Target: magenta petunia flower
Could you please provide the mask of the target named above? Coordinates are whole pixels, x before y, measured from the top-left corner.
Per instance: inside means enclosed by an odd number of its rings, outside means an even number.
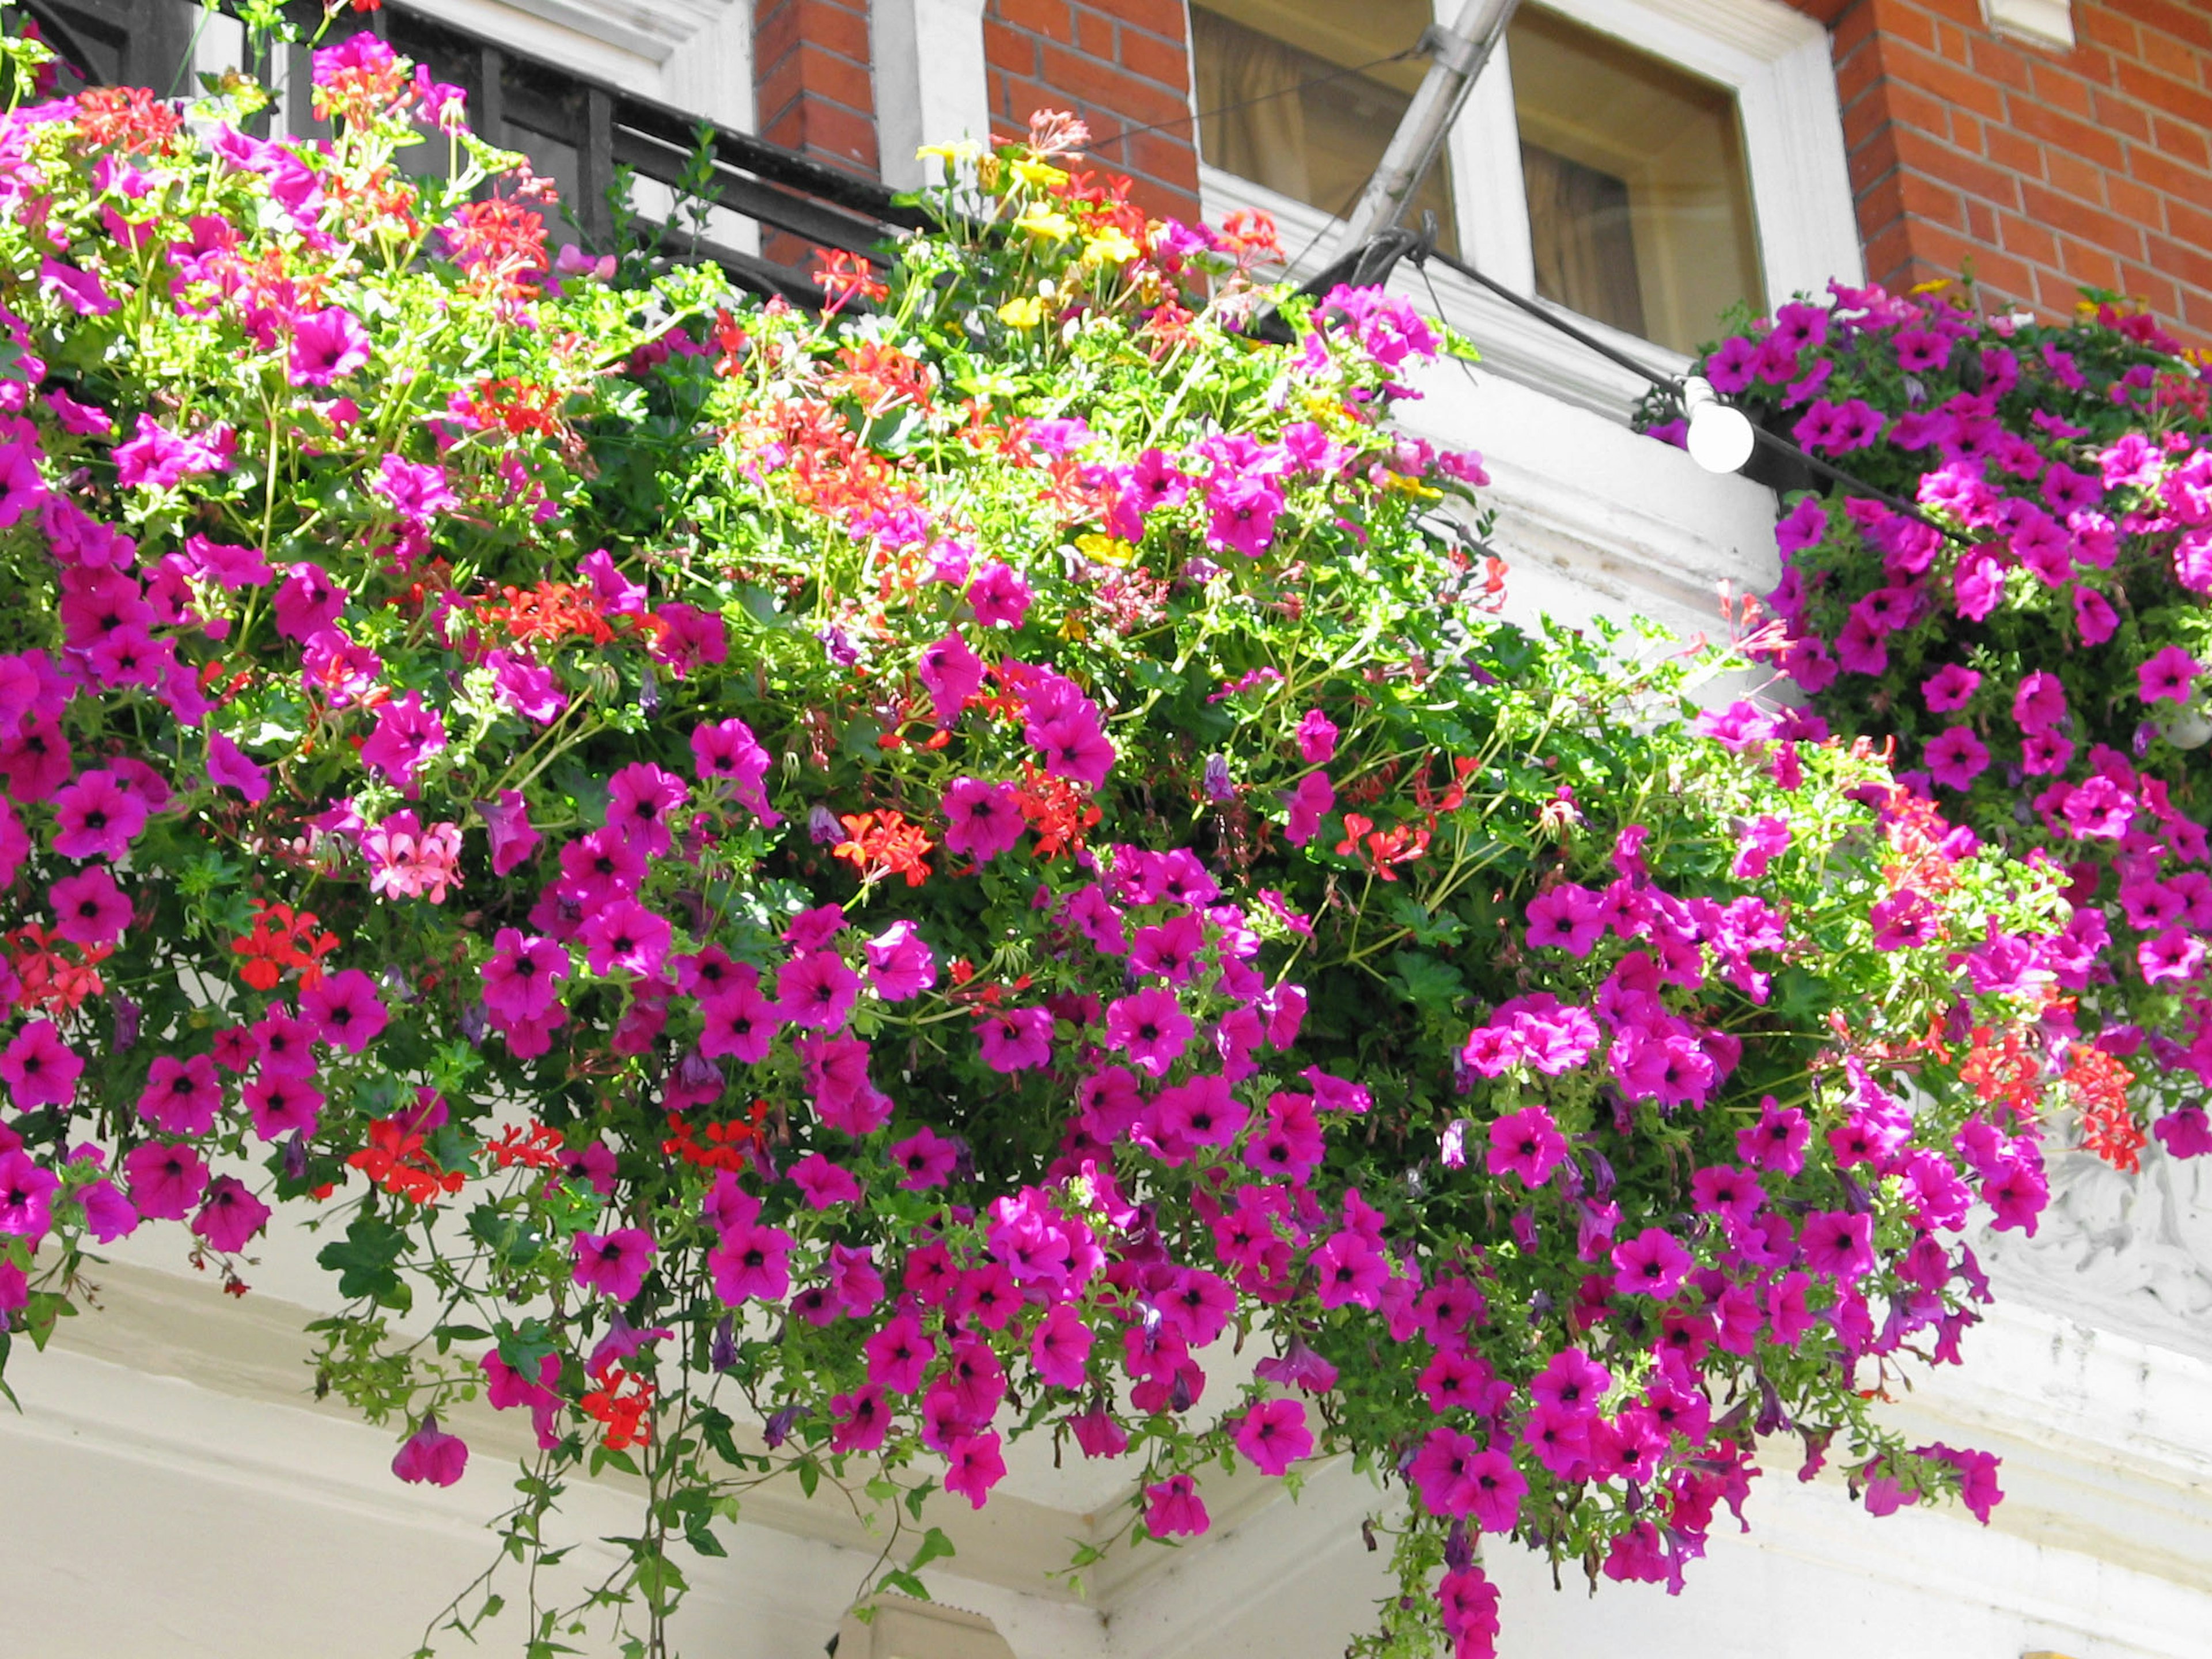
[[[1129,1054],[1131,1063],[1155,1078],[1162,1077],[1185,1050],[1194,1030],[1194,1024],[1183,1012],[1175,993],[1163,987],[1147,987],[1109,1006],[1105,1017],[1106,1048]]]
[[[1527,941],[1530,948],[1558,947],[1577,957],[1586,957],[1605,931],[1606,922],[1595,893],[1578,884],[1566,883],[1540,895],[1527,905]]]
[[[313,1135],[325,1097],[305,1075],[269,1072],[265,1069],[243,1086],[242,1099],[260,1140],[275,1143],[292,1134]]]
[[[300,997],[300,1016],[324,1043],[358,1054],[385,1030],[390,1014],[367,973],[350,969],[326,976],[314,986],[302,988]]]
[[[0,1080],[7,1083],[15,1106],[26,1111],[42,1106],[70,1106],[83,1066],[83,1059],[61,1040],[58,1028],[51,1019],[32,1020],[19,1030],[0,1053]]]
[[[1987,746],[1966,726],[1950,726],[1927,744],[1922,757],[1929,775],[1938,782],[1963,792],[1989,767],[1990,756]]]
[[[208,1168],[199,1154],[190,1146],[151,1141],[135,1147],[123,1157],[123,1170],[129,1184],[130,1198],[141,1215],[149,1219],[183,1220],[200,1198],[208,1183]]]
[[[1799,1239],[1805,1264],[1812,1272],[1846,1282],[1856,1280],[1873,1270],[1874,1261],[1871,1242],[1872,1215],[1815,1211],[1806,1216]]]
[[[649,857],[666,855],[672,843],[668,816],[685,803],[689,789],[679,777],[648,763],[635,763],[618,769],[610,781],[606,824]]]
[[[577,1286],[609,1297],[617,1303],[626,1304],[637,1297],[658,1249],[649,1233],[634,1226],[605,1233],[579,1232],[573,1240],[572,1279]]]
[[[293,338],[289,368],[290,381],[296,386],[325,386],[366,367],[372,353],[369,336],[357,319],[343,307],[332,307],[296,316],[293,322]]]
[[[385,498],[404,521],[422,525],[439,512],[449,511],[460,503],[449,487],[445,469],[438,465],[410,463],[396,453],[387,453],[380,460],[378,474],[368,481],[371,489]]]
[[[656,978],[665,963],[673,936],[668,920],[627,896],[612,900],[586,917],[577,939],[586,947],[587,965],[592,974],[605,978],[623,973],[647,981]]]
[[[777,1000],[782,1019],[793,1024],[832,1033],[842,1030],[849,1018],[862,984],[859,976],[836,951],[821,950],[796,956],[784,963],[778,974]]]
[[[1095,712],[1077,712],[1061,715],[1039,724],[1030,734],[1032,743],[1044,754],[1046,771],[1095,789],[1104,783],[1117,758],[1115,749],[1099,726]]]
[[[1293,847],[1304,847],[1314,838],[1328,813],[1335,808],[1336,798],[1333,784],[1325,772],[1316,770],[1303,776],[1295,790],[1284,798],[1287,811],[1285,836]]]
[[[106,867],[95,866],[56,881],[48,895],[56,919],[56,931],[61,938],[88,946],[111,945],[119,939],[132,920],[133,908]]]
[[[1210,1518],[1203,1501],[1197,1496],[1194,1478],[1188,1474],[1178,1474],[1145,1488],[1146,1505],[1145,1528],[1156,1538],[1203,1535],[1210,1528]]]
[[[2146,703],[2163,700],[2185,704],[2191,699],[2193,680],[2204,670],[2191,654],[2177,645],[2164,647],[2138,667],[2140,698]]]
[[[377,708],[374,729],[360,750],[362,764],[380,773],[411,800],[420,791],[415,775],[424,760],[447,747],[447,734],[438,712],[425,707],[420,691],[410,690],[403,696]]]
[[[968,584],[966,593],[977,621],[984,626],[1004,626],[1018,630],[1034,597],[1030,587],[1017,573],[1001,562],[988,563]]]
[[[1304,1406],[1295,1400],[1278,1399],[1255,1403],[1234,1427],[1232,1437],[1240,1452],[1266,1475],[1279,1476],[1286,1472],[1291,1463],[1311,1455],[1314,1445]]]
[[[981,690],[984,674],[983,662],[956,629],[922,650],[915,673],[932,696],[935,722],[940,729],[952,726],[969,701]]]
[[[1006,1474],[998,1434],[987,1431],[958,1437],[951,1440],[944,1449],[948,1468],[941,1483],[947,1491],[966,1497],[976,1510],[983,1508],[990,1491]]]
[[[118,487],[127,489],[143,485],[168,489],[191,474],[228,469],[235,446],[235,434],[222,428],[199,439],[186,438],[166,429],[149,415],[141,413],[137,418],[135,436],[112,451]]]
[[[323,633],[333,630],[343,611],[346,596],[320,566],[307,561],[290,565],[284,580],[278,586],[271,602],[278,634],[303,643]]]
[[[218,1251],[234,1253],[241,1249],[265,1224],[272,1213],[269,1206],[256,1197],[236,1177],[224,1176],[215,1178],[208,1186],[204,1200],[191,1219],[189,1231]]]
[[[955,779],[944,795],[943,808],[947,822],[943,844],[949,852],[971,856],[981,865],[1018,844],[1024,823],[1016,790],[1010,785],[964,776]]]
[[[166,1133],[186,1136],[204,1135],[212,1127],[222,1103],[222,1091],[211,1055],[198,1054],[181,1059],[164,1054],[152,1061],[148,1083],[137,1103],[139,1115]]]
[[[542,1018],[559,999],[560,987],[568,975],[569,960],[567,950],[552,939],[525,935],[514,927],[501,927],[495,936],[494,952],[481,969],[485,1006],[505,1024],[522,1023]]]
[[[991,1069],[1003,1074],[1048,1066],[1051,1061],[1052,1013],[1043,1007],[1006,1010],[981,1022],[977,1030],[981,1058]]]
[[[886,1151],[892,1164],[905,1172],[900,1184],[906,1190],[925,1190],[945,1185],[951,1177],[964,1149],[961,1141],[942,1137],[924,1125],[904,1140],[892,1143]]]
[[[789,1293],[790,1279],[787,1258],[793,1244],[792,1236],[780,1228],[749,1221],[725,1230],[720,1243],[708,1252],[707,1265],[716,1292],[724,1303],[733,1307],[755,1298],[771,1304],[781,1303]]]
[[[40,260],[39,285],[42,294],[64,304],[81,316],[102,316],[116,311],[120,302],[107,293],[98,275],[47,256]]]
[[[782,1011],[759,990],[757,971],[746,964],[735,964],[724,987],[700,1001],[703,1023],[699,1051],[708,1057],[730,1057],[746,1064],[756,1064],[767,1058],[775,1034],[782,1023]]]
[[[695,728],[690,739],[696,773],[703,783],[720,780],[726,787],[730,797],[755,814],[765,826],[773,827],[782,820],[770,805],[763,783],[773,758],[761,747],[744,722],[733,717]]]
[[[871,981],[878,995],[889,1003],[909,1000],[932,988],[937,981],[933,955],[912,921],[902,919],[866,943],[864,949]]]
[[[435,1416],[431,1415],[402,1446],[391,1463],[393,1474],[403,1481],[449,1487],[460,1481],[465,1471],[469,1454],[465,1441],[437,1429]]]
[[[1954,664],[1946,665],[1923,682],[1922,689],[1926,703],[1931,713],[1954,713],[1968,703],[1979,688],[1983,677],[1979,672]]]
[[[840,1204],[858,1203],[866,1193],[862,1183],[849,1170],[817,1152],[809,1153],[793,1166],[788,1175],[812,1209],[825,1210]]]
[[[493,873],[496,876],[505,876],[529,860],[540,842],[540,836],[529,822],[526,801],[518,791],[503,789],[496,799],[476,801],[476,808],[485,826],[490,846]]]
[[[54,852],[76,860],[98,857],[114,861],[127,855],[131,843],[143,829],[148,817],[145,803],[112,771],[91,769],[56,792],[53,801],[55,817]]]
[[[492,690],[501,704],[523,719],[538,726],[550,725],[568,708],[570,698],[554,670],[499,648],[485,653],[483,665],[492,672]]]
[[[1610,1260],[1616,1271],[1618,1288],[1623,1292],[1646,1295],[1660,1300],[1673,1295],[1694,1264],[1693,1257],[1664,1228],[1649,1227],[1632,1239],[1614,1245]]]
[[[1531,1190],[1546,1184],[1556,1167],[1570,1157],[1570,1146],[1545,1108],[1534,1105],[1492,1121],[1489,1130],[1488,1171],[1495,1177],[1512,1174]]]
[[[52,1224],[52,1201],[60,1187],[59,1178],[16,1147],[0,1152],[0,1232],[25,1238],[34,1250]]]

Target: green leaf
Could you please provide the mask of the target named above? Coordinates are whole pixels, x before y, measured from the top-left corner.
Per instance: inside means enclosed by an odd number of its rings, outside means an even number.
[[[933,1561],[954,1556],[957,1553],[954,1544],[940,1528],[932,1526],[927,1532],[915,1553],[908,1564],[909,1571],[919,1572]]]
[[[319,1265],[339,1274],[339,1293],[349,1299],[368,1297],[385,1304],[404,1308],[412,1298],[394,1268],[406,1243],[404,1235],[378,1217],[363,1212],[350,1224],[345,1238],[325,1245],[317,1256]]]
[[[1395,974],[1392,982],[1398,987],[1407,1000],[1417,1006],[1440,1012],[1449,1012],[1465,994],[1465,985],[1457,969],[1431,957],[1403,950],[1394,952],[1391,960]]]

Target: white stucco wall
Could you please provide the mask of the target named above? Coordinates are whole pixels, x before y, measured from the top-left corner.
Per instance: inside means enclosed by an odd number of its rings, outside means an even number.
[[[1834,1475],[1801,1486],[1786,1445],[1753,1490],[1748,1536],[1723,1522],[1680,1600],[1646,1585],[1553,1591],[1540,1562],[1500,1549],[1486,1563],[1504,1589],[1507,1659],[1596,1654],[1664,1659],[2000,1659],[2045,1650],[2083,1659],[2212,1658],[2212,1182],[2154,1158],[2134,1180],[2093,1166],[2069,1170],[2040,1241],[1992,1252],[2004,1307],[1966,1342],[1969,1368],[1922,1380],[1891,1409],[1914,1433],[1999,1450],[2008,1499],[1986,1529],[1952,1509],[1872,1519],[1852,1506]],[[458,1424],[476,1448],[468,1477],[450,1492],[402,1486],[387,1472],[394,1440],[307,1396],[300,1327],[320,1291],[303,1240],[276,1240],[242,1304],[188,1270],[173,1231],[104,1274],[104,1311],[68,1322],[45,1355],[20,1344],[8,1376],[24,1408],[0,1418],[0,1659],[398,1659],[494,1550],[483,1523],[507,1498],[518,1425],[484,1413]],[[1045,1577],[1119,1497],[1119,1476],[1026,1457],[984,1516],[946,1510],[963,1553],[931,1578],[940,1598],[988,1615],[1020,1659],[1331,1659],[1363,1623],[1382,1583],[1357,1526],[1375,1491],[1342,1465],[1320,1471],[1295,1505],[1248,1480],[1208,1494],[1219,1525],[1195,1545],[1116,1559],[1081,1601]],[[1717,628],[1719,582],[1760,591],[1774,578],[1771,497],[1740,477],[1717,478],[1592,410],[1589,385],[1560,397],[1487,370],[1444,363],[1429,372],[1407,423],[1440,441],[1483,450],[1494,477],[1512,616],[1651,615],[1682,635]],[[789,1659],[821,1651],[875,1555],[848,1513],[772,1489],[750,1503],[725,1562],[685,1562],[695,1590],[680,1624],[685,1652],[720,1659]],[[744,0],[452,0],[455,17],[625,84],[749,125],[748,38]],[[568,1524],[584,1540],[632,1525],[631,1496],[615,1482],[572,1493]],[[612,1549],[586,1542],[571,1577],[613,1566]],[[519,1651],[520,1622],[487,1631],[483,1652]]]

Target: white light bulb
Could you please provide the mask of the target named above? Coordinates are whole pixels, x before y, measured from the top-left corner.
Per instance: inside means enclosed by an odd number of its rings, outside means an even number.
[[[2191,704],[2166,717],[2160,728],[2164,738],[2176,748],[2190,751],[2201,747],[2212,739],[2212,721],[2203,710]]]
[[[1704,469],[1717,474],[1738,471],[1750,459],[1757,441],[1750,422],[1741,411],[1720,401],[1708,380],[1692,375],[1683,381],[1682,399],[1687,419],[1686,448],[1693,459]]]

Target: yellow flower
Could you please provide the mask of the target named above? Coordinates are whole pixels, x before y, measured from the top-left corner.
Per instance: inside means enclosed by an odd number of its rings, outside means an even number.
[[[1048,240],[1057,242],[1067,240],[1075,234],[1076,226],[1070,218],[1052,210],[1042,202],[1029,206],[1015,222],[1015,228],[1041,240]]]
[[[1068,176],[1066,172],[1047,163],[1031,159],[1019,159],[1010,163],[1012,171],[1022,183],[1037,188],[1049,188],[1066,181]]]
[[[980,154],[980,146],[973,141],[963,140],[955,143],[924,145],[917,149],[917,159],[936,158],[953,165],[976,159]]]
[[[1086,239],[1083,258],[1084,263],[1092,264],[1121,264],[1138,257],[1142,250],[1118,227],[1109,226]]]
[[[1098,532],[1090,532],[1076,538],[1074,544],[1078,550],[1093,562],[1116,566],[1125,566],[1134,558],[1137,550],[1132,544]]]
[[[1390,471],[1387,476],[1384,489],[1390,493],[1406,495],[1419,500],[1441,500],[1443,493],[1411,477]]]
[[[1043,301],[1036,296],[1023,296],[1006,301],[998,307],[998,314],[1004,322],[1013,327],[1024,330],[1036,327],[1042,319],[1044,313]]]

